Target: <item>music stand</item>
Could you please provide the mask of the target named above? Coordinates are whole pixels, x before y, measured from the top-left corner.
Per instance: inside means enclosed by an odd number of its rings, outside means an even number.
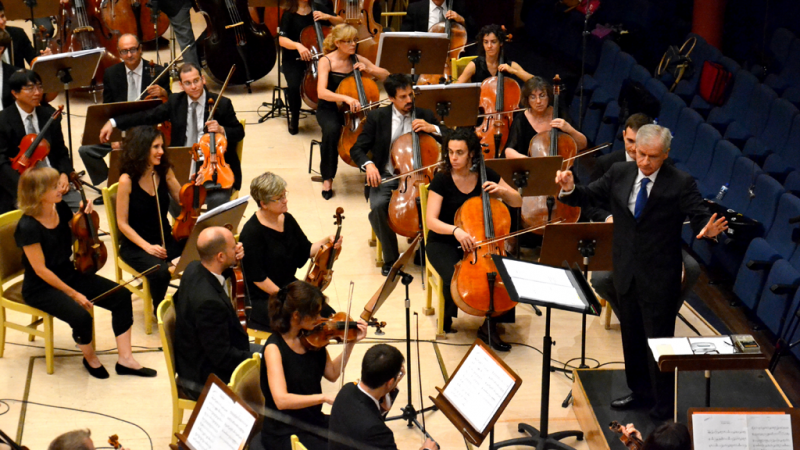
[[[171,164],[173,171],[178,182],[183,185],[189,181],[190,173],[190,166],[192,161],[191,152],[193,147],[166,147],[165,153]],[[119,181],[120,171],[120,161],[122,150],[112,150],[109,154],[109,169],[107,182],[107,186],[111,186]]]
[[[153,109],[157,106],[162,104],[161,100],[155,99],[129,102],[122,102],[93,105],[88,106],[81,145],[96,145],[101,144],[99,137],[101,129],[108,120],[112,118],[124,115]],[[123,131],[115,127],[112,132],[109,142],[117,142],[122,140]]]
[[[430,109],[435,113],[441,125],[452,127],[468,126],[472,127],[476,125],[480,99],[480,83],[467,83],[463,84],[415,86],[416,107]]]
[[[71,134],[71,119],[69,90],[73,88],[86,87],[90,85],[102,57],[106,50],[102,48],[42,56],[39,56],[30,69],[37,72],[41,78],[44,92],[57,92],[63,89],[65,91],[69,154],[71,164],[74,164]]]
[[[277,74],[278,84],[273,90],[272,99],[271,103],[263,102],[261,106],[271,108],[264,115],[259,118],[258,123],[262,123],[269,119],[279,117],[283,114],[281,110],[286,110],[287,121],[290,121],[288,103],[282,97],[283,93],[281,84],[282,50],[279,43],[280,35],[280,25],[282,16],[284,12],[283,8],[280,8],[280,0],[248,0],[248,7],[255,8],[261,7],[266,8],[273,7],[278,8],[278,13],[276,16],[276,29],[275,44],[278,70]]]
[[[416,73],[442,73],[449,50],[449,41],[446,34],[442,33],[412,32],[388,32],[381,34],[376,65],[385,69],[392,73],[411,74],[416,83]],[[406,55],[406,58],[398,57],[400,55]]]
[[[558,441],[574,435],[580,442],[583,438],[583,431],[564,431],[548,433],[550,376],[552,369],[551,359],[552,339],[550,334],[551,312],[552,308],[599,316],[601,308],[593,291],[577,265],[570,269],[565,261],[562,269],[577,297],[570,302],[560,296],[556,299],[539,299],[529,294],[532,289],[522,284],[529,281],[520,277],[520,272],[526,278],[535,271],[541,271],[548,275],[557,269],[537,263],[520,261],[497,255],[491,255],[512,300],[524,303],[535,304],[545,307],[545,331],[542,350],[543,358],[542,370],[541,417],[539,431],[530,425],[522,423],[518,424],[518,431],[529,433],[528,437],[512,439],[495,444],[489,448],[495,449],[510,446],[529,446],[544,450],[549,449],[571,450],[572,448]],[[557,286],[562,289],[570,289],[563,286]],[[515,283],[520,283],[520,291]]]

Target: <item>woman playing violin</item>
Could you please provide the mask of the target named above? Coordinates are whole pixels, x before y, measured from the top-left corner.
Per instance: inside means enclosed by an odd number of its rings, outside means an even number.
[[[134,359],[131,348],[131,327],[133,323],[130,292],[123,288],[93,303],[88,299],[96,297],[117,286],[114,282],[95,274],[84,274],[77,271],[71,261],[73,237],[69,225],[74,214],[62,199],[62,192],[59,188],[59,174],[55,169],[47,167],[30,168],[20,176],[18,192],[18,204],[23,213],[15,232],[15,242],[23,251],[23,264],[25,272],[22,288],[22,295],[26,304],[46,312],[66,322],[72,328],[73,338],[83,354],[83,365],[93,377],[103,379],[110,377],[92,348],[93,332],[93,305],[112,311],[112,323],[119,354],[116,369],[117,374],[156,377],[156,371],[142,366]],[[89,215],[92,210],[92,203],[80,204]]]
[[[488,180],[483,186],[478,186],[479,176],[475,169],[479,161],[481,148],[479,139],[471,128],[459,128],[445,136],[442,149],[443,170],[436,175],[430,184],[426,215],[429,232],[426,244],[426,252],[428,259],[442,278],[445,301],[445,315],[444,328],[446,332],[452,332],[452,318],[456,316],[458,310],[451,296],[450,287],[455,264],[463,259],[464,252],[474,249],[475,243],[470,235],[453,224],[455,215],[460,206],[470,198],[481,195],[481,189],[512,207],[519,207],[522,203],[522,199],[517,191],[512,188],[492,169],[486,168]],[[507,350],[511,347],[501,340],[496,330],[492,330],[492,346],[499,350]],[[509,313],[492,320],[492,324],[501,321],[513,321],[513,310]],[[484,323],[478,333],[482,339],[487,340],[488,325]]]
[[[323,245],[333,241],[334,236],[328,236],[314,243],[310,242],[295,219],[288,211],[287,183],[278,175],[267,172],[252,180],[249,193],[259,208],[242,228],[239,239],[248,250],[243,260],[243,264],[252,306],[250,319],[257,324],[262,324],[261,329],[269,329],[268,299],[280,289],[297,280],[295,272],[306,264],[309,258],[313,258]],[[322,313],[326,317],[331,316],[334,311],[325,302]],[[342,236],[335,244],[335,248],[341,248]]]
[[[300,41],[301,32],[307,27],[312,26],[315,21],[336,24],[344,22],[341,17],[330,14],[333,12],[325,5],[316,0],[314,6],[315,10],[312,15],[311,0],[290,0],[287,10],[283,14],[280,27],[279,44],[283,47],[282,54],[282,69],[287,82],[287,99],[289,106],[290,114],[289,133],[293,135],[298,134],[299,115],[302,103],[301,96],[301,87],[307,64],[313,57],[309,49],[302,45]]]
[[[322,413],[322,404],[333,404],[335,394],[322,392],[321,381],[323,377],[332,382],[337,380],[353,349],[355,341],[348,342],[344,353],[332,359],[327,349],[314,351],[305,349],[300,335],[306,330],[313,330],[318,320],[325,298],[320,289],[301,281],[294,281],[271,296],[269,300],[269,317],[273,333],[265,344],[261,369],[261,387],[267,409],[277,410],[303,423],[328,429],[328,416]],[[262,432],[262,441],[264,448],[276,450],[289,450],[291,446],[290,436],[297,435],[302,443],[310,450],[327,450],[328,440],[288,424],[266,417]],[[356,341],[362,340],[366,336],[367,324],[359,319]]]
[[[528,80],[522,88],[520,106],[527,109],[516,115],[511,128],[505,151],[505,158],[520,158],[527,157],[531,140],[538,134],[548,132],[555,127],[573,137],[577,145],[578,152],[587,147],[587,138],[572,126],[566,112],[566,108],[559,108],[560,118],[553,119],[553,89],[551,84],[539,76],[535,76]]]
[[[152,126],[137,126],[127,133],[122,145],[121,166],[116,205],[116,219],[121,236],[120,257],[129,265],[140,273],[155,265],[159,266],[158,270],[147,275],[155,312],[165,295],[171,278],[170,266],[169,262],[181,254],[186,241],[178,242],[173,238],[167,215],[171,198],[178,202],[181,186],[173,172],[163,146],[164,140],[162,133]]]
[[[321,57],[318,66],[318,95],[320,99],[317,112],[317,119],[322,131],[320,173],[323,180],[323,187],[322,196],[327,200],[333,196],[332,185],[338,166],[338,152],[337,147],[342,128],[344,122],[343,115],[338,109],[336,101],[346,103],[354,112],[361,108],[358,99],[336,93],[339,83],[357,69],[382,81],[389,75],[388,71],[375,65],[364,57],[357,55],[358,63],[353,64],[350,57],[356,53],[357,45],[355,40],[357,35],[357,29],[348,24],[341,24],[334,27],[323,43],[323,51],[326,55]]]
[[[479,56],[469,63],[459,77],[456,83],[480,83],[489,77],[497,76],[498,72],[502,72],[515,78],[524,83],[533,76],[515,62],[499,64],[500,56],[508,37],[506,31],[498,25],[493,24],[484,26],[477,35],[476,40],[479,44],[478,51]]]

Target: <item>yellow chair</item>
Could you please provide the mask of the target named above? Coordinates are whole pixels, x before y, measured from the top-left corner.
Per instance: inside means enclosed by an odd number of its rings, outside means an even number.
[[[299,439],[296,435],[292,435],[291,438],[291,444],[292,450],[307,450],[307,449],[304,445],[300,443]]]
[[[368,241],[369,245],[376,248],[376,257],[375,259],[377,267],[382,267],[384,263],[382,252],[382,246],[374,231],[375,230],[371,230],[371,237]]]
[[[173,303],[172,295],[168,294],[164,300],[160,304],[157,312],[158,316],[158,327],[170,382],[173,412],[172,429],[172,443],[176,445],[177,441],[174,435],[184,429],[186,424],[183,422],[184,410],[192,411],[196,405],[196,401],[189,399],[178,386],[176,377],[173,339],[175,331],[176,318],[175,309]]]
[[[236,394],[246,403],[252,407],[257,406],[263,406],[265,401],[260,383],[260,369],[261,355],[255,352],[252,357],[240,363],[231,375],[231,380],[228,384],[232,391]],[[250,439],[261,431],[263,420],[263,416],[259,415],[258,419],[251,432]]]
[[[251,328],[248,328],[247,331],[248,336],[253,337],[255,344],[260,345],[264,342],[270,337],[272,333],[267,331],[259,330]]]
[[[243,139],[237,144],[236,151],[237,155],[240,162],[240,167],[242,163],[244,141]],[[231,194],[230,200],[234,200],[238,198],[240,193],[241,192],[237,190],[233,190]],[[239,120],[244,130],[246,122],[243,118]]]
[[[453,58],[451,60],[451,65],[452,75],[455,81],[461,75],[468,64],[470,62],[476,58],[476,56],[469,56],[467,57],[457,58],[459,59]]]
[[[426,291],[426,306],[422,312],[426,315],[432,315],[437,312],[437,325],[436,340],[446,339],[446,334],[444,330],[444,308],[445,301],[443,293],[443,281],[441,277],[435,270],[426,255],[425,273],[425,277],[427,285]],[[429,184],[420,186],[420,196],[422,215],[423,235],[427,244],[427,237],[428,231],[426,215]],[[438,308],[434,309],[432,303],[434,295],[436,297]]]

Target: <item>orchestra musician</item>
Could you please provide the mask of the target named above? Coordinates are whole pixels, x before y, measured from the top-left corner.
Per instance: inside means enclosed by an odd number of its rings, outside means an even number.
[[[2,56],[2,61],[6,63],[14,66],[20,69],[26,69],[25,63],[27,62],[29,66],[32,65],[32,61],[36,57],[36,53],[30,39],[25,31],[21,28],[7,25],[7,20],[3,3],[0,1],[0,29],[5,31],[11,36],[12,44]]]
[[[98,275],[78,272],[71,261],[73,254],[72,244],[74,240],[70,225],[73,215],[66,203],[62,201],[62,191],[59,186],[60,173],[49,167],[35,167],[25,171],[19,179],[18,204],[23,213],[14,234],[16,245],[24,251],[22,260],[25,270],[22,288],[22,295],[26,304],[43,311],[67,323],[72,329],[72,336],[83,355],[83,365],[92,377],[105,379],[110,376],[98,358],[92,345],[93,335],[93,306],[111,310],[113,331],[115,335],[118,351],[118,361],[115,367],[117,375],[132,375],[144,377],[156,377],[156,371],[142,366],[133,357],[131,346],[132,309],[130,292],[122,288],[93,303],[89,299],[97,297],[118,285]],[[89,214],[93,205],[81,203],[81,207]]]
[[[498,72],[503,72],[517,81],[523,83],[534,77],[515,62],[500,64],[500,56],[508,38],[506,31],[498,25],[492,24],[482,27],[475,39],[479,43],[478,50],[478,57],[468,63],[456,83],[482,83],[485,79],[497,76]]]
[[[474,31],[474,26],[473,22],[467,13],[467,8],[464,0],[454,0],[452,9],[448,9],[448,0],[423,0],[409,4],[401,25],[401,32],[428,32],[434,25],[447,19],[453,20],[464,26],[468,31]]]
[[[399,187],[399,180],[383,184],[380,181],[395,175],[390,156],[392,143],[399,137],[414,130],[440,136],[434,113],[428,109],[416,108],[416,121],[411,122],[411,111],[413,104],[413,82],[410,76],[403,74],[391,74],[384,82],[384,87],[392,104],[370,112],[362,132],[351,150],[351,157],[356,164],[366,171],[367,182],[370,187],[369,194],[370,209],[369,220],[372,227],[383,248],[383,261],[382,274],[386,276],[399,256],[397,237],[394,231],[390,228],[388,214],[389,204],[393,191]]]
[[[393,391],[397,391],[399,384],[405,375],[404,358],[401,352],[395,347],[385,344],[377,344],[368,349],[362,361],[360,381],[345,384],[336,397],[331,410],[329,429],[331,433],[351,439],[364,445],[382,449],[397,449],[393,433],[384,421],[390,407],[386,403]],[[344,450],[353,448],[331,438],[328,450]],[[438,450],[438,446],[433,440],[427,439],[419,450]]]
[[[323,48],[324,56],[320,58],[318,65],[318,90],[319,102],[317,112],[317,119],[322,131],[320,173],[323,180],[322,196],[327,200],[333,197],[332,183],[337,171],[338,163],[338,141],[341,134],[344,121],[343,114],[337,107],[337,102],[346,103],[352,111],[360,110],[360,104],[358,99],[335,93],[342,80],[351,75],[356,68],[364,73],[382,81],[390,74],[385,69],[375,66],[371,61],[357,54],[358,63],[354,65],[351,60],[351,56],[356,54],[356,46],[357,29],[347,24],[339,24],[333,28],[329,35],[324,39]]]
[[[139,100],[140,95],[146,90],[148,95],[158,97],[166,97],[171,93],[169,77],[165,76],[160,79],[157,84],[150,86],[153,81],[150,71],[150,62],[142,58],[142,47],[138,37],[132,34],[124,34],[118,38],[118,53],[123,62],[113,65],[105,70],[103,76],[103,103],[129,102]],[[81,146],[78,151],[93,185],[98,185],[108,178],[108,167],[105,162],[104,158],[111,150],[120,148],[119,142],[109,144],[87,145]],[[155,65],[154,70],[156,77],[164,70],[163,66]],[[98,197],[94,204],[102,204],[102,197]]]
[[[9,85],[9,80],[11,76],[18,68],[2,60],[0,63],[0,79],[2,79],[2,86],[0,90],[0,110],[4,109],[13,104],[14,100]],[[5,56],[10,50],[12,43],[9,33],[3,30],[0,30],[0,57]]]
[[[55,111],[53,107],[41,103],[43,95],[42,81],[38,73],[25,69],[20,69],[11,76],[8,85],[15,100],[15,104],[0,112],[0,188],[0,212],[13,211],[17,193],[19,173],[11,167],[11,161],[19,152],[19,145],[26,135],[39,133]],[[55,168],[60,173],[58,185],[65,201],[73,210],[77,210],[80,202],[80,194],[70,188],[68,176],[73,170],[61,128],[61,116],[53,122],[44,135],[50,146],[49,155],[40,164]]]
[[[170,261],[180,255],[186,242],[185,240],[179,242],[174,239],[167,215],[170,199],[178,200],[181,187],[175,176],[163,147],[163,134],[153,126],[137,126],[127,133],[123,142],[116,205],[116,219],[121,236],[120,257],[135,270],[142,272],[158,264],[159,269],[147,275],[155,312],[166,293],[171,278]]]
[[[300,41],[300,35],[305,28],[313,25],[316,20],[326,25],[344,23],[341,17],[332,14],[332,9],[324,3],[317,0],[290,0],[288,6],[281,19],[279,43],[282,48],[282,68],[287,84],[286,92],[290,115],[288,129],[290,134],[294,135],[298,133],[299,119],[300,110],[302,105],[301,88],[307,66],[307,62],[312,60],[311,52]],[[311,1],[315,1],[315,10],[312,15]]]
[[[51,442],[47,448],[47,450],[95,450],[94,444],[91,438],[91,430],[87,429],[80,429],[67,432],[60,435]],[[126,448],[122,448],[119,450],[130,450]]]
[[[481,148],[479,139],[471,128],[459,128],[445,135],[442,151],[443,169],[436,175],[430,184],[426,215],[426,220],[429,230],[426,246],[427,258],[442,278],[445,301],[445,317],[443,326],[446,332],[452,332],[452,318],[456,316],[458,310],[452,298],[450,287],[455,264],[462,260],[465,251],[471,251],[476,243],[469,234],[453,224],[455,215],[460,206],[470,198],[481,195],[481,190],[488,192],[491,196],[501,200],[510,207],[521,207],[522,199],[518,192],[512,188],[492,169],[486,168],[488,180],[483,186],[479,186],[479,175],[476,168],[479,161]],[[492,319],[491,344],[494,349],[502,351],[510,351],[510,345],[502,341],[496,329],[496,323],[513,321],[514,313],[512,308],[508,313]],[[483,341],[488,341],[488,325],[485,321],[477,333]]]
[[[335,358],[331,357],[327,349],[309,350],[301,342],[301,332],[314,329],[326,298],[319,289],[302,281],[294,281],[271,296],[269,302],[269,315],[273,332],[265,344],[261,369],[261,387],[267,409],[277,410],[293,419],[310,425],[327,429],[329,417],[322,413],[322,403],[333,404],[335,395],[322,393],[321,381],[323,377],[332,382],[336,381],[347,362],[355,344],[366,336],[367,326],[363,320],[358,320],[357,340],[347,342],[345,351]],[[291,450],[291,435],[297,435],[304,446],[311,450],[327,450],[328,440],[289,424],[266,416],[261,434],[263,447],[276,450]]]
[[[182,275],[179,288],[174,297],[176,319],[174,345],[176,371],[183,388],[194,399],[198,399],[209,375],[213,373],[227,384],[233,372],[242,361],[261,351],[261,346],[249,343],[248,335],[242,326],[225,287],[226,271],[243,258],[244,250],[242,243],[237,244],[231,231],[223,227],[208,227],[198,235],[197,246],[200,260],[191,262]]]
[[[230,99],[207,91],[205,87],[206,81],[199,68],[191,63],[184,63],[179,70],[180,81],[184,92],[169,94],[168,101],[151,110],[120,116],[109,120],[103,127],[100,133],[100,142],[108,142],[114,127],[126,130],[137,125],[154,125],[169,120],[172,125],[171,145],[176,147],[191,146],[199,141],[204,132],[205,125],[207,132],[221,133],[227,138],[229,151],[223,156],[233,172],[235,180],[231,189],[210,189],[208,184],[206,202],[209,208],[213,208],[230,200],[231,190],[241,190],[242,178],[241,167],[235,148],[245,135],[244,128],[238,120]],[[209,99],[216,102],[219,97],[219,103],[213,120],[207,121],[209,112],[208,103]]]
[[[238,239],[249,249],[242,263],[251,303],[250,321],[257,329],[270,330],[269,297],[296,280],[295,273],[317,254],[323,245],[333,241],[334,236],[328,236],[314,243],[310,242],[293,216],[288,211],[288,198],[287,183],[278,175],[267,172],[251,180],[250,195],[259,208],[244,225]],[[322,317],[329,317],[335,312],[326,302],[323,306]],[[340,249],[344,237],[340,236],[334,247]]]
[[[672,137],[668,128],[650,124],[640,127],[636,137],[636,162],[617,163],[600,179],[585,186],[575,185],[571,171],[558,171],[556,181],[561,187],[560,201],[573,206],[596,205],[604,202],[609,205],[614,218],[613,278],[617,293],[627,384],[632,393],[611,402],[613,409],[628,409],[656,404],[650,411],[651,418],[662,420],[672,415],[673,382],[671,374],[660,372],[650,354],[647,338],[673,337],[681,283],[681,230],[687,214],[697,238],[714,238],[728,227],[725,219],[710,215],[691,175],[663,163],[669,153]]]

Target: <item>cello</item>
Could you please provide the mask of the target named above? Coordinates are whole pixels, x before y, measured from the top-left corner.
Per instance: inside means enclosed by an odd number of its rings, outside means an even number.
[[[495,239],[498,235],[503,236],[509,234],[511,223],[509,209],[499,200],[491,198],[485,190],[481,189],[481,196],[468,199],[457,211],[455,215],[454,225],[469,234],[476,242],[485,241],[492,242],[480,246],[471,252],[465,252],[463,259],[456,264],[451,284],[451,295],[456,305],[463,311],[471,315],[495,317],[515,307],[517,303],[511,299],[502,280],[497,277],[498,271],[491,257],[492,254],[506,256],[503,241]],[[479,156],[480,187],[487,181],[487,177],[483,151]]]
[[[521,214],[523,222],[529,226],[540,225],[558,220],[564,223],[574,223],[578,221],[581,209],[558,202],[551,196],[536,196],[534,197],[524,197]],[[577,144],[571,136],[554,127],[547,133],[538,133],[531,141],[529,147],[529,157],[560,156],[565,160],[567,165],[562,167],[562,170],[567,170],[572,167],[577,151]],[[559,112],[560,76],[556,75],[553,81],[553,119],[558,118]]]
[[[137,35],[141,42],[147,42],[155,40],[162,36],[166,31],[170,24],[169,20],[165,13],[159,10],[157,0],[147,0],[143,2],[140,0],[129,0],[131,3],[136,21],[137,31]]]
[[[373,6],[374,0],[335,0],[335,14],[343,18],[347,24],[351,25],[357,29],[358,33],[356,37],[356,41],[363,41],[358,46],[357,53],[374,63],[376,62],[378,49],[378,41],[384,28],[373,18]]]
[[[344,211],[342,207],[337,207],[334,217],[337,229],[333,243],[329,242],[321,246],[309,267],[305,280],[306,282],[315,286],[322,292],[328,287],[331,281],[333,273],[333,264],[338,258],[342,248],[335,249],[335,244],[339,239],[341,235],[342,223],[344,216],[342,215]]]
[[[461,24],[451,19],[446,19],[442,22],[439,22],[433,25],[428,31],[430,33],[445,33],[450,43],[448,54],[445,64],[444,72],[443,76],[434,74],[422,74],[417,84],[444,84],[452,80],[451,60],[459,58],[465,47],[467,42],[467,32],[465,27]],[[447,5],[448,12],[452,10],[453,0],[448,0]]]
[[[312,60],[308,64],[301,87],[301,96],[305,104],[312,109],[317,110],[319,99],[317,89],[318,67],[318,54],[322,54],[324,38],[328,36],[332,28],[329,26],[322,26],[319,22],[315,20],[313,25],[305,28],[301,31],[300,40],[301,44],[310,50],[312,56]],[[310,2],[312,14],[316,11],[314,7],[314,0]]]
[[[506,113],[515,109],[520,102],[521,92],[519,84],[513,78],[506,78],[506,74],[498,69],[497,75],[487,79],[482,82],[479,108],[486,116],[481,124],[476,127],[476,134],[481,138],[481,144],[488,145],[490,158],[498,158],[505,147],[514,115]],[[504,56],[502,52],[497,66],[504,64]]]
[[[58,109],[53,113],[44,126],[40,130],[39,134],[28,134],[23,137],[19,145],[19,152],[17,156],[11,159],[11,167],[19,173],[22,174],[28,169],[35,166],[46,158],[50,151],[50,144],[44,139],[44,135],[55,120],[59,117],[63,110],[63,105],[60,105]]]
[[[361,107],[357,112],[349,111],[349,107],[346,103],[340,104],[340,109],[345,110],[345,116],[344,123],[337,147],[339,155],[344,162],[354,167],[356,167],[350,156],[350,151],[363,130],[364,123],[367,119],[367,114],[362,108],[378,101],[380,94],[378,87],[375,81],[369,78],[363,79],[360,70],[354,69],[353,74],[344,79],[338,87],[336,93],[358,99]],[[355,54],[351,56],[352,65],[358,64],[358,58]]]
[[[230,189],[235,181],[233,172],[229,165],[224,161],[224,154],[227,149],[227,141],[226,136],[212,132],[204,134],[200,139],[199,142],[193,145],[193,152],[197,153],[202,152],[204,156],[204,162],[198,172],[202,174],[204,182],[211,182],[214,188]],[[209,98],[209,105],[214,105],[210,107],[207,121],[212,121],[218,104],[236,68],[235,65],[231,67],[227,77],[218,95],[216,102]]]
[[[108,253],[105,244],[100,240],[98,232],[99,226],[99,215],[95,210],[88,214],[82,209],[73,215],[70,225],[73,235],[77,239],[77,244],[74,248],[74,256],[73,260],[76,270],[85,274],[93,274],[99,271],[107,261]],[[81,195],[82,204],[85,208],[88,203],[79,174],[72,172],[69,177],[71,183]]]

